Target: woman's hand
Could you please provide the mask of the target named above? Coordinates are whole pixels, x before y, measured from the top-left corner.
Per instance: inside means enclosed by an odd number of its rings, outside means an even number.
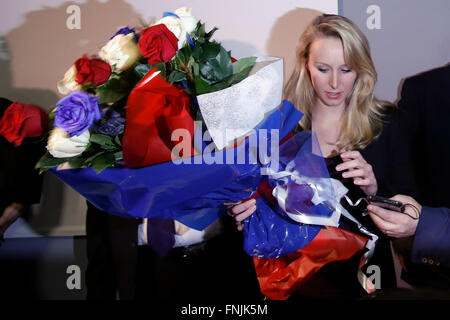
[[[367,163],[360,153],[361,152],[355,151],[345,151],[341,153],[341,158],[343,159],[344,163],[338,165],[336,168],[337,171],[343,171],[342,176],[345,178],[353,178],[354,184],[359,186],[363,191],[367,195],[372,195],[376,194],[377,190],[377,182],[371,165]]]
[[[224,204],[230,206],[229,211],[228,209],[228,214],[233,217],[236,223],[238,231],[242,231],[243,229],[243,224],[242,222],[248,217],[256,211],[256,201],[255,199],[251,199],[246,201],[233,204]]]

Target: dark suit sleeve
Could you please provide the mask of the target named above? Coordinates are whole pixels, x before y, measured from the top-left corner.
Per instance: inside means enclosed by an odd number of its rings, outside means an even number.
[[[383,161],[379,160],[375,162],[374,169],[380,188],[382,195],[391,196],[398,194],[407,194],[420,201],[420,187],[421,182],[417,173],[421,170],[420,165],[424,156],[423,147],[425,144],[425,137],[424,132],[426,132],[425,123],[426,116],[425,111],[425,92],[426,88],[422,78],[410,78],[405,81],[402,87],[401,98],[398,104],[398,109],[393,109],[389,112],[386,118],[387,122],[384,127],[381,136],[375,144],[377,152],[374,158],[385,157],[388,161],[382,164],[382,169],[375,168]]]
[[[419,138],[421,138],[419,134],[424,129],[425,109],[425,95],[424,91],[426,87],[421,78],[413,78],[406,79],[402,87],[401,94],[401,98],[398,103],[399,108],[402,112],[402,129],[408,133],[408,137],[411,142]]]
[[[411,258],[413,262],[430,265],[438,265],[450,267],[450,208],[433,208],[424,206],[420,217],[414,240]]]
[[[409,186],[403,184],[397,193],[406,194],[411,196],[422,203],[421,191],[421,187],[425,182],[421,177],[420,173],[423,172],[426,155],[424,151],[427,142],[426,139],[427,126],[426,101],[426,95],[427,85],[422,77],[413,77],[405,80],[401,93],[401,98],[398,104],[400,111],[398,119],[398,129],[401,133],[404,146],[402,149],[403,154],[398,156],[402,158],[400,165],[404,166],[403,170],[404,174],[408,174],[409,178],[404,181],[408,181]],[[394,171],[393,173],[394,177],[398,178]]]
[[[364,158],[372,166],[378,185],[378,190],[376,194],[387,197],[391,197],[397,194],[405,194],[413,196],[417,196],[417,185],[414,174],[411,153],[411,141],[405,128],[404,119],[405,115],[403,111],[397,108],[392,107],[387,109],[384,119],[384,124],[382,132],[378,139],[374,141],[367,147],[361,151]]]

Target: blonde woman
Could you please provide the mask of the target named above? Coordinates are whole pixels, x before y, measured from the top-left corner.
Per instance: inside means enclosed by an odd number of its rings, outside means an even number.
[[[301,37],[297,52],[295,69],[285,87],[284,98],[292,102],[304,115],[295,131],[310,130],[316,134],[331,177],[341,180],[349,190],[349,196],[354,200],[365,195],[377,194],[378,186],[373,169],[360,152],[381,135],[384,122],[384,115],[390,106],[374,97],[373,92],[377,76],[370,52],[369,44],[365,36],[355,24],[347,18],[336,15],[323,15],[316,18],[307,28]],[[236,205],[229,211],[238,224],[238,229],[243,230],[242,221],[256,211],[255,200],[249,200]],[[354,268],[350,277],[355,278]],[[340,273],[340,277],[344,279],[348,277]],[[361,218],[361,208],[357,218]]]

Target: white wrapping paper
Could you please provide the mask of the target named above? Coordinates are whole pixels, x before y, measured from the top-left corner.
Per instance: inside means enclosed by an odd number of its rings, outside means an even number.
[[[232,144],[235,139],[239,139],[246,136],[264,119],[266,115],[280,104],[282,100],[283,76],[283,59],[272,57],[258,57],[253,68],[248,77],[237,84],[223,90],[198,96],[197,98],[202,115],[211,137],[217,148],[220,150]]]

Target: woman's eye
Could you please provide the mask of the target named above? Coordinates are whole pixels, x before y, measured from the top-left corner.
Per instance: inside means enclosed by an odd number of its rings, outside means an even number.
[[[348,73],[352,71],[349,69],[342,69],[341,71],[344,73]]]
[[[325,72],[328,70],[325,68],[318,67],[318,70],[321,72]]]

